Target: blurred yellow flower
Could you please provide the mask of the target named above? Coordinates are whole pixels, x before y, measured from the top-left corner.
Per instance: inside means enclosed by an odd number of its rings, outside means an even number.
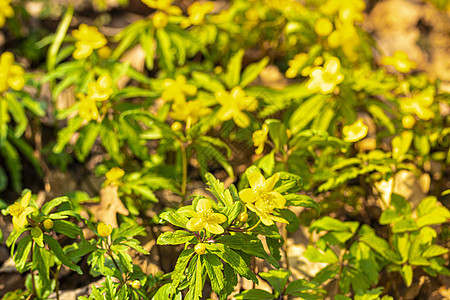
[[[186,98],[186,95],[190,96],[194,96],[197,92],[197,87],[193,85],[187,84],[186,77],[182,75],[178,75],[175,80],[168,78],[163,81],[162,86],[164,90],[161,97],[166,101],[185,102]]]
[[[188,16],[189,17],[181,22],[181,28],[185,28],[191,25],[198,25],[203,22],[204,19],[206,14],[210,13],[214,8],[214,3],[212,2],[205,2],[203,3],[195,2],[189,6],[187,10]]]
[[[429,107],[431,106],[434,100],[434,89],[428,89],[418,94],[411,97],[405,98],[400,100],[400,108],[404,113],[414,114],[418,117],[423,120],[429,120],[433,118],[435,114]]]
[[[108,237],[112,232],[112,226],[110,224],[106,224],[102,222],[98,224],[97,229],[98,234],[102,237]]]
[[[279,178],[280,175],[276,174],[266,180],[264,178],[262,174],[258,172],[253,172],[247,177],[251,188],[244,189],[239,192],[239,197],[245,202],[247,207],[258,215],[263,223],[267,226],[274,224],[274,221],[282,223],[288,223],[285,219],[272,215],[274,208],[283,208],[287,200],[278,192],[272,190]]]
[[[89,57],[92,53],[94,49],[98,49],[101,48],[107,44],[107,40],[103,34],[99,32],[97,28],[93,26],[89,26],[86,24],[80,24],[79,28],[72,31],[72,36],[77,39],[75,46],[76,48],[73,53],[73,57],[76,59],[81,59]]]
[[[105,175],[107,179],[106,178],[105,184],[108,185],[117,185],[119,179],[123,177],[125,175],[125,171],[123,169],[116,167],[114,167],[108,171]]]
[[[342,82],[344,78],[343,74],[339,72],[340,68],[340,63],[339,59],[335,57],[331,57],[325,63],[324,67],[319,67],[313,68],[310,74],[310,78],[307,84],[307,88],[314,92],[320,92],[323,94],[328,94],[333,92],[336,87],[336,85]]]
[[[28,206],[31,198],[31,192],[29,191],[22,197],[20,201],[13,204],[8,208],[9,212],[9,213],[12,217],[12,222],[15,230],[18,231],[24,227],[28,224],[27,216],[37,210],[36,208]]]
[[[0,28],[4,26],[7,18],[14,16],[14,11],[10,4],[12,0],[0,0]]]
[[[344,126],[343,131],[344,136],[344,140],[347,142],[354,142],[358,141],[362,139],[367,135],[368,131],[368,126],[364,124],[363,119],[361,118],[354,123],[350,125]]]
[[[201,100],[193,100],[195,101],[181,102],[175,102],[172,106],[172,110],[169,114],[170,117],[176,120],[185,121],[186,125],[186,129],[188,129],[199,120],[200,117],[210,114],[212,110],[204,105]]]
[[[157,10],[163,11],[170,15],[174,15],[177,16],[182,14],[182,10],[179,7],[171,5],[173,1],[174,0],[142,0],[142,2],[151,8],[153,8]]]
[[[256,146],[257,148],[255,151],[256,154],[259,155],[263,152],[265,143],[266,142],[268,138],[268,134],[269,130],[268,126],[265,122],[262,126],[262,129],[260,130],[255,131],[252,135],[252,140],[254,144],[255,148]]]
[[[158,11],[153,15],[152,20],[154,28],[163,28],[167,25],[168,21],[168,17],[164,12],[160,11]]]
[[[91,100],[96,101],[104,101],[108,100],[110,96],[113,92],[112,85],[112,80],[109,74],[103,74],[96,80],[98,81],[94,82],[88,83],[88,96]]]
[[[81,117],[87,121],[96,120],[97,120],[99,114],[96,102],[89,97],[84,94],[80,92],[76,94],[76,95],[80,102],[79,107],[79,113],[80,117]]]
[[[329,19],[327,18],[319,18],[316,22],[314,28],[317,35],[322,36],[328,36],[333,30],[333,25]]]
[[[416,68],[417,67],[417,63],[409,59],[407,54],[405,52],[401,51],[395,51],[393,56],[392,57],[386,56],[382,57],[381,62],[382,65],[390,65],[394,66],[396,70],[402,73],[407,73]]]
[[[288,63],[289,67],[285,73],[286,77],[289,78],[293,78],[297,76],[298,72],[303,66],[306,62],[309,56],[305,53],[299,53],[294,56],[294,59],[288,61]]]
[[[328,0],[325,4],[320,7],[321,12],[327,15],[332,15],[338,13],[338,17],[339,17],[341,21],[349,23],[362,22],[364,18],[364,14],[363,13],[366,7],[364,0]]]
[[[253,96],[247,96],[241,87],[234,87],[230,92],[222,91],[218,91],[214,94],[217,102],[222,105],[218,112],[218,118],[222,121],[233,119],[237,126],[244,128],[248,127],[250,123],[250,118],[242,111],[255,111],[258,105],[258,101]]]
[[[203,229],[211,233],[216,234],[220,234],[224,232],[224,229],[219,224],[223,223],[228,219],[225,215],[218,213],[213,213],[212,206],[209,200],[203,198],[198,201],[196,207],[196,211],[190,211],[192,218],[186,223],[186,228],[191,231],[199,231]]]
[[[356,54],[355,49],[360,43],[360,39],[355,27],[352,23],[342,22],[337,20],[335,24],[337,29],[328,36],[327,41],[328,45],[333,49],[341,46],[344,53],[349,60],[353,61],[357,59],[357,55]]]
[[[11,88],[15,90],[21,90],[24,86],[25,82],[24,77],[25,72],[23,68],[19,65],[15,65],[15,61],[14,56],[11,52],[4,52],[0,57],[0,93],[4,92]]]

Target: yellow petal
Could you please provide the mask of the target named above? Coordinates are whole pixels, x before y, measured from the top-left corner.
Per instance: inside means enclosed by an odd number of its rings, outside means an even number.
[[[213,213],[211,217],[211,221],[214,222],[218,223],[219,224],[223,223],[227,221],[227,217],[225,215],[218,213]]]
[[[22,213],[23,214],[18,215],[17,217],[13,217],[12,221],[13,223],[14,228],[18,231],[24,227],[28,224],[27,217],[27,215]]]
[[[238,113],[237,111],[233,117],[233,119],[237,126],[242,127],[240,128],[245,128],[249,126],[250,124],[250,120],[248,116],[244,113],[240,111]]]
[[[273,188],[278,181],[279,179],[279,174],[275,174],[272,176],[263,183],[264,188],[266,191],[270,191],[274,189]]]
[[[284,197],[279,193],[277,192],[272,191],[268,193],[268,195],[270,200],[268,201],[272,201],[278,209],[279,208],[283,208],[285,205],[286,201]]]
[[[252,189],[250,187],[239,192],[239,197],[240,197],[242,201],[249,203],[256,201],[256,198],[258,194]]]
[[[276,216],[270,215],[270,218],[275,221],[281,223],[289,224],[289,222],[283,218]]]
[[[248,175],[248,179],[250,186],[254,189],[258,188],[259,187],[264,187],[265,181],[264,177],[263,176],[260,172],[254,171],[256,172],[253,172]]]
[[[21,198],[20,203],[20,205],[24,207],[28,207],[31,197],[31,195],[32,195],[30,191],[29,191]]]
[[[205,225],[205,229],[209,232],[213,233],[214,234],[221,234],[225,231],[224,230],[221,226],[216,223],[208,222],[206,222]]]
[[[186,227],[187,229],[191,231],[199,231],[203,229],[205,224],[205,222],[200,218],[192,218],[187,222]]]
[[[92,53],[93,52],[93,48],[88,44],[80,43],[77,42],[75,51],[73,53],[73,57],[78,60],[81,59],[89,57]]]
[[[202,211],[206,211],[211,209],[212,207],[210,201],[204,198],[201,198],[197,203],[196,210],[197,212]]]

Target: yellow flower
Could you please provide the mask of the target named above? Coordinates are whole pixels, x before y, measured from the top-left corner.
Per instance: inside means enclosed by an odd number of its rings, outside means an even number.
[[[216,234],[220,234],[224,232],[224,229],[218,224],[224,223],[227,219],[225,215],[218,213],[213,213],[212,206],[209,200],[203,198],[198,201],[196,207],[196,211],[190,211],[192,218],[186,223],[186,228],[191,231],[199,231],[203,229],[211,233]]]
[[[97,229],[98,234],[102,237],[108,237],[112,232],[112,226],[110,224],[106,224],[102,222],[98,224]]]
[[[82,93],[77,93],[77,97],[80,101],[79,109],[79,113],[80,117],[81,117],[87,121],[95,120],[97,119],[99,114],[96,102],[89,97]]]
[[[92,53],[94,49],[98,49],[101,48],[107,44],[107,40],[103,34],[99,32],[97,28],[93,26],[89,26],[86,24],[81,24],[78,29],[72,31],[72,36],[78,40],[75,44],[76,49],[73,53],[73,57],[78,60],[89,57]]]
[[[0,57],[0,93],[4,92],[11,88],[15,90],[20,90],[24,87],[25,81],[23,76],[25,73],[24,69],[20,65],[15,65],[15,61],[14,56],[11,52],[4,52]]]
[[[256,146],[257,148],[255,151],[256,154],[259,155],[263,152],[265,143],[267,141],[268,137],[268,133],[269,129],[267,124],[265,122],[262,126],[262,129],[260,130],[255,131],[252,135],[252,140],[254,144],[255,148]]]
[[[319,91],[323,94],[328,94],[333,92],[337,84],[341,83],[344,78],[343,74],[339,72],[340,68],[340,63],[339,59],[335,57],[331,57],[325,63],[324,67],[319,67],[313,68],[310,74],[310,79],[307,83],[307,88],[315,92],[319,92]]]
[[[432,104],[434,100],[433,94],[435,90],[431,89],[427,89],[421,93],[409,98],[405,98],[400,101],[400,108],[404,113],[414,114],[418,117],[423,120],[431,120],[434,116],[434,112],[429,108]]]
[[[108,185],[117,185],[119,179],[123,177],[125,174],[124,170],[121,170],[123,169],[116,167],[114,167],[111,169],[105,174],[107,179],[106,178],[105,184]]]
[[[163,28],[167,25],[168,21],[168,17],[164,12],[158,11],[153,16],[152,20],[154,28]]]
[[[329,0],[320,8],[321,12],[327,15],[332,15],[338,13],[339,18],[344,22],[350,23],[354,23],[355,21],[359,22],[363,21],[364,17],[363,13],[366,7],[364,0]]]
[[[175,102],[172,106],[172,112],[169,113],[170,117],[176,120],[182,121],[186,121],[186,128],[188,129],[199,120],[200,117],[207,115],[211,113],[211,109],[203,105],[202,101],[198,100],[183,102]]]
[[[154,9],[163,11],[170,15],[174,15],[177,16],[182,14],[182,10],[179,7],[171,5],[173,1],[174,0],[142,0],[142,2],[151,8],[155,8]]]
[[[408,56],[405,52],[401,51],[395,51],[393,56],[391,57],[386,56],[382,57],[381,62],[382,65],[390,65],[394,66],[396,70],[402,73],[407,73],[416,68],[417,67],[417,63],[411,60],[409,60]]]
[[[37,211],[36,208],[28,206],[31,198],[31,192],[28,192],[21,198],[20,202],[17,202],[8,207],[9,212],[12,217],[13,226],[17,232],[28,224],[27,216],[32,213],[36,211]]]
[[[320,18],[316,21],[314,29],[318,36],[327,36],[331,33],[333,29],[333,25],[328,18]]]
[[[14,16],[14,11],[12,7],[10,6],[11,0],[0,0],[0,28],[4,26],[6,21],[6,18],[10,18],[10,17]]]
[[[334,31],[328,36],[327,41],[328,45],[332,48],[336,48],[341,46],[343,51],[347,58],[348,58],[352,61],[356,60],[357,58],[355,51],[355,49],[360,43],[360,39],[355,27],[352,23],[338,21],[337,19],[336,24],[336,30]]]
[[[98,81],[94,82],[88,83],[88,96],[91,100],[96,101],[104,101],[108,100],[110,96],[113,92],[112,85],[112,80],[109,74],[103,74],[96,80]]]
[[[183,28],[185,28],[191,25],[198,25],[203,22],[204,19],[206,14],[210,13],[214,8],[214,3],[210,2],[206,2],[202,4],[198,2],[195,2],[189,6],[187,10],[188,15],[189,15],[188,19],[182,21],[181,26]]]
[[[285,219],[272,215],[271,214],[275,208],[283,208],[287,200],[278,192],[272,190],[279,178],[279,174],[275,174],[266,181],[260,172],[253,172],[247,177],[251,188],[245,189],[239,192],[239,197],[245,202],[247,207],[258,215],[263,223],[267,226],[274,224],[274,221],[284,223],[288,223]]]
[[[222,105],[218,112],[218,118],[222,121],[233,119],[237,126],[244,128],[248,127],[250,123],[250,118],[242,111],[252,111],[257,110],[258,102],[255,98],[251,96],[247,96],[241,87],[234,87],[229,93],[225,91],[218,91],[214,94],[217,102]]]
[[[161,97],[166,101],[185,102],[186,98],[186,95],[190,96],[194,96],[197,92],[197,87],[186,83],[186,76],[180,75],[174,80],[169,78],[164,80],[162,84],[164,90]]]
[[[288,61],[289,68],[287,70],[285,74],[287,78],[293,78],[297,76],[299,70],[303,67],[306,62],[309,56],[305,53],[300,53],[296,55],[295,54],[294,59]]]
[[[358,141],[362,139],[367,135],[368,131],[368,126],[364,124],[363,119],[361,118],[354,123],[350,125],[344,126],[343,131],[344,137],[345,135],[344,140],[347,142],[354,142]]]

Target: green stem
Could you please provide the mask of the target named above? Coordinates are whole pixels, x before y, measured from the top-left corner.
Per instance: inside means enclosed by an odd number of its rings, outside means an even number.
[[[182,180],[181,191],[183,198],[183,205],[184,203],[186,194],[187,178],[187,158],[186,149],[184,143],[180,141],[181,150],[182,158]]]
[[[33,295],[37,296],[35,280],[35,276],[33,270],[30,270],[32,279],[33,293]],[[32,259],[34,255],[35,242],[34,239],[32,243],[31,254]]]

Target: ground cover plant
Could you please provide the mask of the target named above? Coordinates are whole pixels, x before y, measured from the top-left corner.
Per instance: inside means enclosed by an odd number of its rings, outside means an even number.
[[[22,1],[0,0],[0,242],[0,298],[5,299],[442,299],[449,296],[448,250],[450,131],[449,123],[450,99],[448,76],[433,76],[401,48],[387,53],[380,47],[366,20],[379,1],[296,0],[173,1],[169,0],[117,1]],[[419,4],[450,21],[450,6],[438,0]],[[407,0],[380,1],[382,5]]]

